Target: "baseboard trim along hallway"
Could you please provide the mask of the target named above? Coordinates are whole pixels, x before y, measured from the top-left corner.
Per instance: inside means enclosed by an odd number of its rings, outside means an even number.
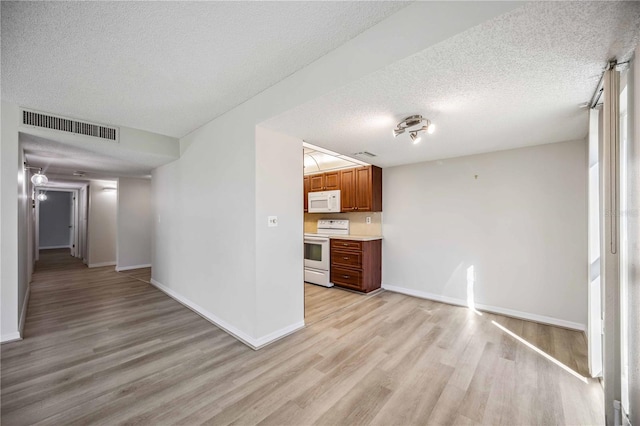
[[[118,272],[137,269],[148,268],[152,267],[152,265],[150,264],[142,264],[140,265],[127,266],[121,267],[116,265],[115,271],[116,270]]]
[[[23,334],[26,317],[28,305],[31,289],[31,285],[29,284],[26,291],[22,308],[19,323],[19,332],[22,337],[22,333]]]
[[[292,324],[267,335],[257,338],[252,337],[221,319],[202,307],[165,286],[152,278],[151,284],[175,300],[191,310],[254,350],[258,350],[305,327],[304,321]]]
[[[7,343],[22,340],[21,333],[17,331],[16,332],[4,334],[5,335],[0,336],[0,343]]]
[[[89,268],[93,268],[109,266],[115,266],[117,262],[113,261],[108,261],[110,262],[105,262],[89,264],[87,265]]]
[[[585,324],[578,323],[541,315],[518,311],[494,306],[475,303],[475,308],[478,310],[504,315],[510,317],[532,321],[544,324],[552,325],[585,332],[587,328]],[[386,290],[402,294],[420,298],[454,305],[467,307],[468,305],[466,300],[445,296],[435,294],[421,291],[392,285],[382,284],[382,288]]]

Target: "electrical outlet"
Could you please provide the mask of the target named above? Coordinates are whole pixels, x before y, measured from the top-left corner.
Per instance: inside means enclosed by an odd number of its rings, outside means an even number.
[[[371,224],[371,217],[366,217],[366,224]]]
[[[277,227],[278,225],[278,221],[277,216],[268,216],[268,227]]]

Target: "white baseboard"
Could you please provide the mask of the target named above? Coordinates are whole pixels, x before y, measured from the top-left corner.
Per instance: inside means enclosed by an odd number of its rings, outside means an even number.
[[[69,245],[63,245],[59,246],[41,246],[38,248],[39,250],[58,249],[62,249],[64,248],[71,249],[71,246]]]
[[[150,283],[172,298],[201,316],[218,327],[254,350],[260,349],[304,327],[305,323],[302,321],[290,325],[260,338],[254,338],[226,322],[200,306],[170,289],[152,278]]]
[[[19,322],[19,331],[21,338],[23,335],[24,325],[25,323],[28,305],[28,303],[30,295],[30,284],[28,284],[23,304]]]
[[[552,317],[513,310],[511,309],[476,303],[474,307],[478,310],[541,323],[585,332],[587,325],[579,323],[568,321]],[[445,296],[435,294],[391,285],[383,284],[382,288],[389,291],[416,297],[459,306],[467,306],[466,300]]]
[[[142,265],[137,265],[120,267],[116,265],[116,266],[115,270],[118,272],[136,269],[147,268],[149,268],[153,266],[150,264],[144,264]]]
[[[8,343],[10,342],[22,340],[22,338],[19,331],[15,331],[17,332],[10,333],[0,336],[0,343]]]
[[[90,264],[88,264],[88,267],[91,268],[101,267],[108,266],[115,266],[117,262],[113,261],[108,261],[110,262],[105,262]]]

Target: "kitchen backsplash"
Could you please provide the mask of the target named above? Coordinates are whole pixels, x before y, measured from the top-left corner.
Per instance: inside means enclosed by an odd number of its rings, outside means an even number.
[[[349,213],[335,213],[331,214],[327,213],[319,214],[304,213],[304,233],[317,233],[317,221],[320,219],[348,219],[350,222],[350,234],[354,235],[369,236],[382,236],[382,212],[353,212]],[[371,217],[371,224],[366,224],[366,217]]]

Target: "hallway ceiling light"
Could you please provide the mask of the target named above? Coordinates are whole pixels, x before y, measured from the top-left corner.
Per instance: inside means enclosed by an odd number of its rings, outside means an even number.
[[[48,178],[40,170],[35,174],[31,177],[31,181],[35,186],[39,186],[46,185],[48,181]]]
[[[40,167],[30,166],[25,162],[23,163],[24,167],[24,170],[27,171],[32,170],[36,170],[35,174],[31,177],[31,182],[32,182],[34,186],[39,186],[46,185],[48,181],[48,179],[42,172],[42,168]]]
[[[420,115],[412,115],[401,121],[393,131],[394,138],[408,130],[411,139],[415,145],[416,144],[421,141],[420,132],[425,132],[429,134],[433,134],[435,130],[435,125],[429,120],[424,118]]]
[[[37,195],[37,199],[40,201],[46,201],[48,197],[47,196],[45,193],[40,193]]]

